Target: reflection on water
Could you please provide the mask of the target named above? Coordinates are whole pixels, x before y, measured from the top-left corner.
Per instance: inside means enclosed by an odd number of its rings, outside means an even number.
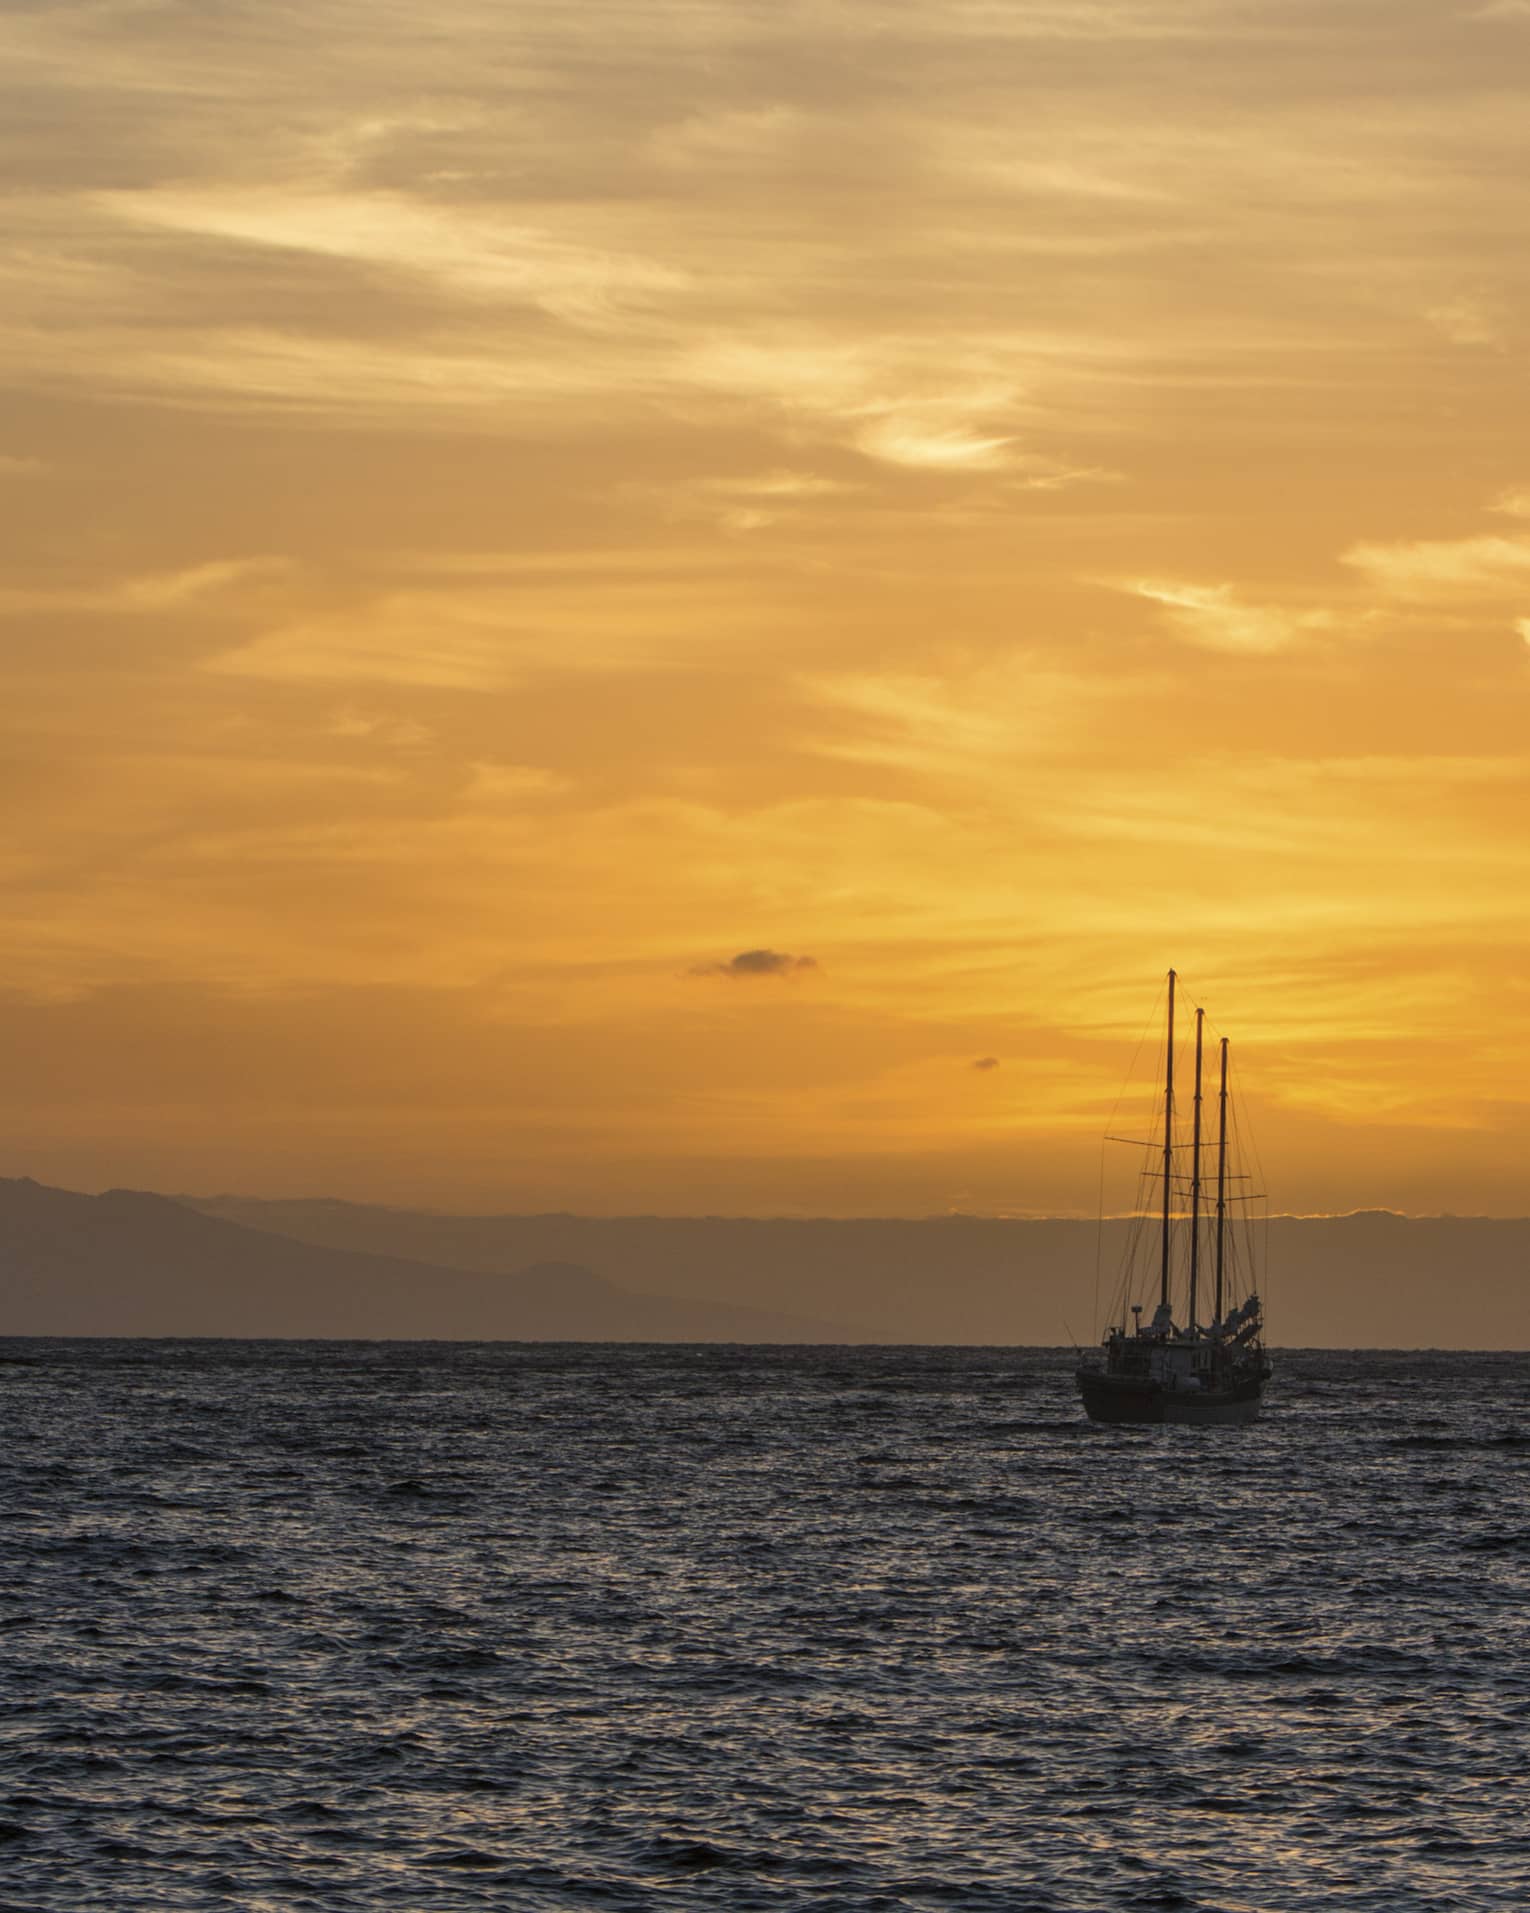
[[[1107,1430],[1083,1423],[1062,1354],[1028,1351],[10,1343],[0,1377],[7,1441],[0,1655],[7,1709],[0,1749],[0,1898],[7,1909],[523,1909],[1115,1909],[1522,1909],[1530,1880],[1525,1607],[1530,1584],[1530,1372],[1520,1356],[1280,1356],[1265,1420],[1252,1430]]]

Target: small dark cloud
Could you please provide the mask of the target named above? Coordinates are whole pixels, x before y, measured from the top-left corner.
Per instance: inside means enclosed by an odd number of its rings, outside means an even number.
[[[700,976],[724,976],[736,978],[776,977],[818,969],[816,959],[806,955],[793,955],[768,949],[754,949],[742,952],[727,961],[696,966],[690,974]]]
[[[1000,1062],[998,1058],[991,1056],[986,1056],[973,1061],[972,1068],[979,1071],[991,1071],[1000,1067]]]

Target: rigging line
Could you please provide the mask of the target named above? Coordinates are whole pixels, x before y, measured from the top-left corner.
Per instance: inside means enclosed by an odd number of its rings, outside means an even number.
[[[1198,1009],[1204,1013],[1206,1030],[1215,1041],[1219,1041],[1227,1032],[1219,1025],[1215,1016],[1200,1000],[1194,986],[1186,980],[1184,972],[1176,971],[1180,995],[1189,1005],[1192,1011]]]
[[[1243,1253],[1247,1264],[1246,1279],[1250,1291],[1258,1284],[1262,1303],[1268,1304],[1270,1213],[1267,1206],[1259,1213],[1245,1208],[1242,1217]],[[1263,1164],[1249,1113],[1240,1095],[1234,1104],[1234,1120],[1237,1125],[1240,1148],[1245,1151],[1263,1181]]]
[[[1161,1155],[1163,1147],[1162,1140],[1119,1137],[1111,1135],[1105,1137],[1104,1141],[1131,1146],[1151,1149]],[[1192,1144],[1188,1143],[1171,1145],[1173,1155],[1186,1155],[1192,1153]]]
[[[1105,1146],[1102,1140],[1099,1156],[1099,1181],[1097,1207],[1097,1221],[1091,1325],[1091,1344],[1100,1341],[1098,1312],[1103,1252],[1105,1191]]]
[[[1265,1287],[1267,1301],[1268,1297],[1268,1278],[1271,1272],[1270,1246],[1271,1242],[1271,1214],[1268,1202],[1259,1217],[1259,1224],[1261,1247],[1260,1278]],[[1258,1171],[1260,1181],[1268,1185],[1257,1137],[1253,1132],[1250,1123],[1250,1142],[1254,1165]]]
[[[1092,1333],[1098,1341],[1098,1307],[1103,1251],[1105,1214],[1106,1147],[1108,1135],[1101,1139],[1099,1158],[1099,1180],[1092,1317]],[[1122,1080],[1106,1125],[1107,1131],[1113,1127],[1128,1088],[1134,1076],[1141,1053],[1150,1033],[1156,1026],[1159,997],[1155,997],[1153,1009],[1141,1032],[1125,1076]],[[1129,1280],[1129,1274],[1123,1274],[1123,1283]]]

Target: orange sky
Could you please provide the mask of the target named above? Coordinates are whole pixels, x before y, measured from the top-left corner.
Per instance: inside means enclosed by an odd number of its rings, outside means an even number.
[[[1092,1210],[1103,1124],[1169,963],[1232,1035],[1279,1208],[1530,1211],[1530,395],[1523,369],[1530,273],[1530,5],[1206,0],[729,1],[218,7],[97,0],[11,11],[0,31],[0,122],[10,243],[0,255],[0,579],[4,1165],[57,1182],[343,1194],[456,1206],[843,1213]],[[812,963],[727,968],[751,949]]]

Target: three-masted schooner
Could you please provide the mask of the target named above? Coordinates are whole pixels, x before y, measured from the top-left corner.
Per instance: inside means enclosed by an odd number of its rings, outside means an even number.
[[[1119,1318],[1104,1336],[1101,1354],[1081,1360],[1075,1376],[1087,1415],[1096,1422],[1223,1424],[1253,1421],[1271,1368],[1264,1346],[1261,1300],[1252,1288],[1242,1300],[1233,1300],[1229,1254],[1228,1040],[1221,1038],[1214,1216],[1204,1217],[1202,1112],[1203,1010],[1195,1011],[1195,1088],[1189,1193],[1187,1290],[1183,1318],[1176,1324],[1173,1292],[1176,1222],[1186,1225],[1176,1213],[1174,1114],[1174,1024],[1176,972],[1168,971],[1168,1023],[1163,1113],[1161,1229],[1157,1307],[1144,1326],[1142,1303],[1131,1306],[1133,1325],[1128,1331],[1125,1319],[1133,1285],[1130,1258],[1122,1279]],[[1202,1324],[1202,1250],[1209,1220],[1213,1253],[1211,1317]]]

